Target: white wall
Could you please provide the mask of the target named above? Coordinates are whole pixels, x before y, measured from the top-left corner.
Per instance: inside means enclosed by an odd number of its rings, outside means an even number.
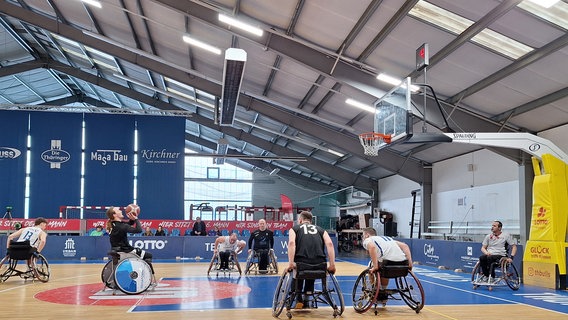
[[[394,220],[397,224],[397,230],[400,236],[404,238],[410,238],[410,225],[412,210],[412,204],[413,202],[411,194],[412,190],[420,189],[420,185],[417,183],[400,176],[394,176],[379,180],[379,209],[393,213]],[[383,230],[377,230],[378,234],[383,234]]]
[[[517,181],[511,181],[507,182],[442,192],[432,194],[432,220],[462,222],[502,220],[519,220],[519,185]]]
[[[434,164],[433,169],[432,220],[445,221],[453,220],[458,222],[467,221],[515,220],[519,220],[519,168],[516,163],[488,150],[483,149],[472,153]]]
[[[519,169],[516,163],[485,149],[434,164],[432,171],[433,176],[432,197],[432,220],[445,221],[451,220],[459,222],[463,221],[512,220],[519,220]],[[412,208],[412,198],[410,191],[421,188],[418,184],[399,176],[395,176],[379,180],[379,208],[394,213],[400,235],[405,238],[409,237]]]
[[[475,152],[448,160],[439,162],[433,165],[433,193],[435,193],[452,190],[469,188],[501,183],[511,181],[517,181],[519,176],[518,167],[516,163],[488,150],[483,149]],[[473,167],[473,171],[468,171]]]

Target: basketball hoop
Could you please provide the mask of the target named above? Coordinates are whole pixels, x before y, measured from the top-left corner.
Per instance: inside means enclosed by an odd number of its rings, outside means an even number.
[[[363,133],[359,135],[360,142],[364,149],[364,154],[370,156],[378,156],[378,152],[380,147],[383,142],[387,144],[391,143],[391,135],[387,135],[379,133],[371,132]]]

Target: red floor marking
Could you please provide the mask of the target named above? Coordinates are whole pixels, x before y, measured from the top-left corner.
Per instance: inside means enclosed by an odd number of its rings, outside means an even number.
[[[117,290],[113,296],[113,290],[108,289],[102,290],[104,286],[100,283],[72,286],[43,291],[35,295],[35,298],[43,301],[60,304],[81,305],[128,306],[136,304],[141,305],[175,304],[210,301],[234,297],[247,294],[251,291],[250,287],[240,285],[231,283],[185,280],[165,280],[160,282],[156,288],[139,295],[127,295]]]

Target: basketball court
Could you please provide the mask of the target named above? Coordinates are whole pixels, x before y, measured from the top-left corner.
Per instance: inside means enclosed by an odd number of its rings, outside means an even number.
[[[63,318],[68,319],[122,319],[126,317],[130,319],[185,319],[189,318],[210,319],[230,318],[235,319],[270,319],[273,294],[279,277],[275,275],[259,275],[239,276],[237,272],[230,275],[216,274],[206,277],[208,262],[155,262],[155,268],[159,283],[156,288],[139,295],[128,295],[118,292],[114,295],[111,289],[104,290],[100,274],[105,261],[96,262],[62,263],[51,262],[51,280],[46,283],[26,281],[18,277],[12,277],[0,285],[1,312],[4,318],[11,319]],[[386,307],[379,307],[377,316],[372,309],[364,314],[358,314],[352,309],[351,294],[356,277],[365,267],[367,261],[360,249],[346,257],[339,257],[336,276],[343,292],[346,306],[341,318],[350,319],[482,319],[492,318],[514,319],[566,319],[568,315],[568,292],[552,290],[522,285],[518,291],[513,291],[506,286],[495,287],[491,292],[485,286],[474,290],[470,282],[470,275],[418,265],[414,269],[422,284],[426,295],[425,306],[418,315],[401,301],[389,300]],[[308,309],[293,311],[293,319],[332,319],[332,310],[325,305],[317,309]],[[286,319],[286,314],[282,313],[279,318]],[[287,265],[281,262],[281,270]]]

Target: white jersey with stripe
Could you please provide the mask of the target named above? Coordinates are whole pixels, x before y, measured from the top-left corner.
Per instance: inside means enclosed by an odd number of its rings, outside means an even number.
[[[385,260],[392,261],[403,261],[407,259],[404,253],[397,243],[393,238],[386,236],[371,236],[363,241],[363,247],[368,251],[368,245],[371,241],[375,244],[379,261]]]
[[[230,243],[230,236],[225,236],[224,238],[224,242],[220,243],[218,246],[219,253],[220,252],[225,252],[230,251],[228,252],[236,251],[238,247],[238,245],[240,241],[238,240],[234,242],[236,243]]]
[[[40,227],[36,226],[32,226],[34,227],[27,227],[23,229],[21,234],[17,241],[18,242],[22,242],[28,240],[30,241],[30,245],[37,248],[39,245],[40,241],[40,235],[43,231]]]

